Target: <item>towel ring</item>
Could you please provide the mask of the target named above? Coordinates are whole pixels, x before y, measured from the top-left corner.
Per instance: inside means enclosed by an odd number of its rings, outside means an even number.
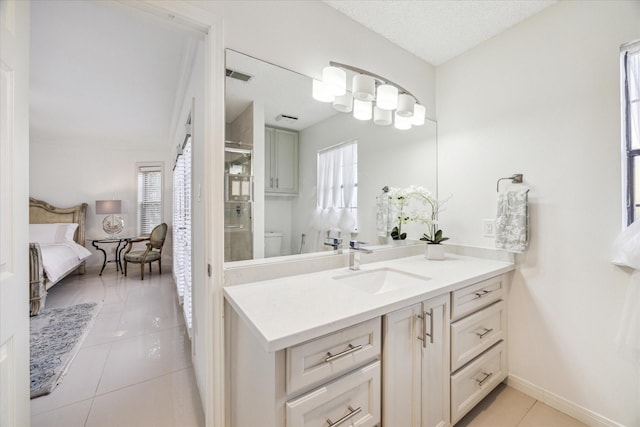
[[[499,187],[500,181],[505,180],[511,180],[512,183],[518,184],[523,183],[523,174],[514,174],[511,176],[498,179],[497,184],[497,192],[499,192]]]

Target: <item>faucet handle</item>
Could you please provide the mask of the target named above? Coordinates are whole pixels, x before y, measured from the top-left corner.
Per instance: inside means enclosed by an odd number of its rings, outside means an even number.
[[[354,249],[359,249],[361,244],[362,245],[367,244],[367,242],[354,240],[351,240],[350,243],[350,247]]]
[[[341,238],[329,237],[328,239],[327,237],[326,243],[332,245],[338,245],[342,243],[342,239]]]

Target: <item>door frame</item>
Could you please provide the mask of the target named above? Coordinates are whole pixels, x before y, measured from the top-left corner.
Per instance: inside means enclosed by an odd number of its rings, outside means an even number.
[[[137,2],[117,0],[122,3],[137,8],[165,19],[169,19],[186,28],[204,34],[205,52],[205,78],[204,111],[205,131],[204,139],[205,173],[203,187],[205,210],[205,256],[207,269],[204,273],[205,281],[205,314],[198,317],[200,332],[205,341],[205,387],[204,394],[201,398],[207,427],[225,427],[225,419],[224,302],[223,290],[224,280],[223,266],[224,254],[224,232],[223,199],[224,131],[225,127],[224,118],[224,46],[222,17],[182,1],[148,0]]]

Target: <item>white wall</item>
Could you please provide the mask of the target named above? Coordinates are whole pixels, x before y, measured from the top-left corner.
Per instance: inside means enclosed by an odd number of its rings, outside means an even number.
[[[481,237],[481,219],[495,217],[496,179],[521,172],[530,190],[531,243],[526,254],[517,257],[519,265],[509,295],[510,373],[537,388],[626,426],[640,426],[640,374],[638,365],[633,365],[618,354],[614,341],[630,275],[610,263],[612,242],[620,231],[622,214],[620,151],[619,45],[640,38],[640,2],[591,1],[587,2],[562,2],[436,69],[438,98],[440,192],[455,195],[440,222],[455,242],[479,246],[492,246],[492,241]]]
[[[164,162],[164,189],[163,220],[171,225],[172,209],[170,156],[166,146],[139,148],[127,148],[125,144],[102,145],[97,151],[95,145],[84,140],[79,142],[71,141],[66,144],[33,138],[30,142],[30,195],[59,207],[67,207],[83,203],[88,203],[85,237],[88,239],[105,236],[102,226],[103,215],[95,215],[95,200],[116,199],[122,200],[123,217],[125,221],[125,229],[120,235],[137,235],[137,173],[136,162]],[[89,241],[84,244],[93,254],[87,261],[87,266],[101,266],[103,257],[101,253],[96,252]],[[171,238],[169,234],[163,253],[163,263],[170,271],[172,262],[171,253]],[[107,247],[113,250],[115,245]],[[106,268],[114,268],[112,264]]]

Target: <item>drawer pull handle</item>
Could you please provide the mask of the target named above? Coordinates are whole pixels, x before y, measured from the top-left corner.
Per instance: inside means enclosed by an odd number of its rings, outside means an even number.
[[[357,414],[361,412],[361,407],[354,409],[350,406],[348,406],[350,413],[349,413],[336,421],[337,422],[333,422],[329,419],[327,419],[328,426],[330,427],[334,427],[338,426],[343,423]]]
[[[327,356],[324,361],[328,363],[336,359],[347,355],[357,351],[361,349],[362,345],[353,346],[352,344],[349,344],[348,349],[334,355],[333,355],[329,352],[327,352]]]
[[[422,316],[419,315],[418,318],[422,320],[422,336],[417,338],[423,342],[423,348],[426,348],[427,341],[427,337],[431,338],[430,339],[430,343],[434,343],[433,330],[433,308],[430,308],[429,312],[424,311]],[[430,329],[428,334],[427,329],[426,321],[428,315],[430,319]]]
[[[476,379],[476,382],[477,380],[479,386],[482,386],[489,378],[493,376],[493,373],[485,373],[483,372],[484,377],[481,379]]]
[[[493,291],[488,291],[483,289],[483,290],[480,291],[475,293],[476,296],[475,299],[481,298],[492,292]]]
[[[484,331],[482,332],[476,332],[476,335],[481,339],[489,333],[493,331],[493,328],[488,328],[490,329],[484,328],[483,327]]]

